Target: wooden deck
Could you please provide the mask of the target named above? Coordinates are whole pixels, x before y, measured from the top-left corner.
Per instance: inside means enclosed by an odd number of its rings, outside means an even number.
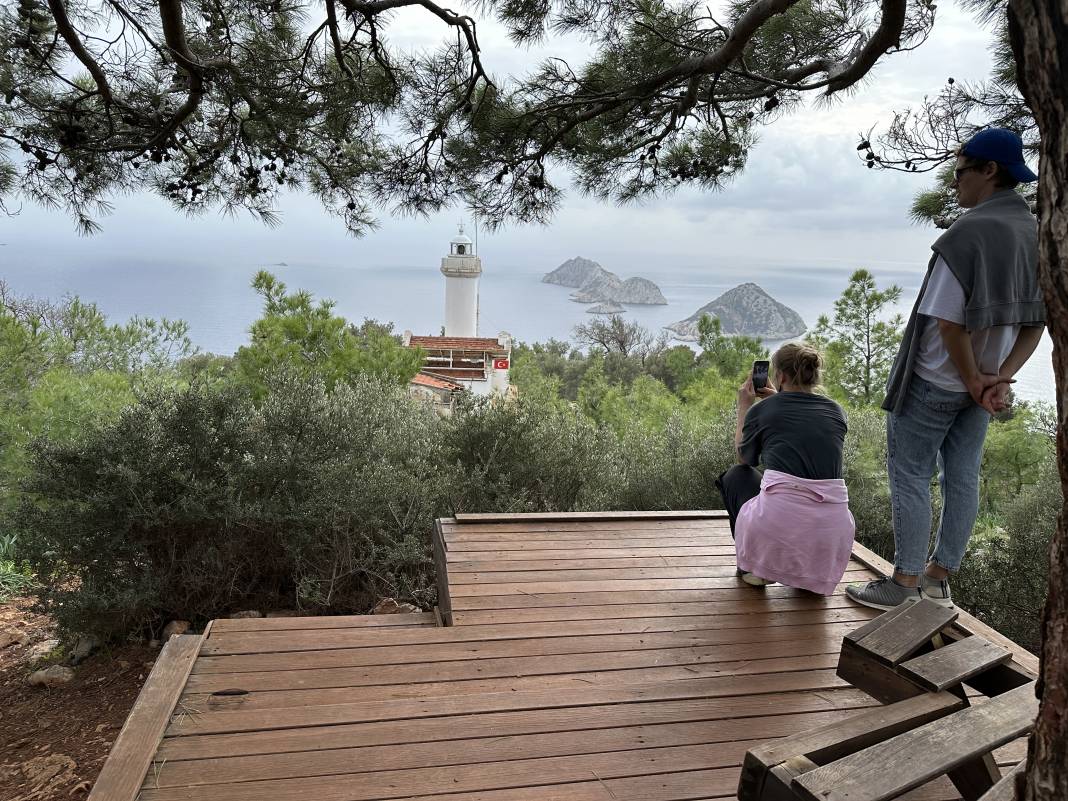
[[[516,516],[468,515],[440,522],[435,544],[443,627],[434,615],[218,620],[202,636],[177,638],[167,645],[90,798],[94,801],[365,801],[394,798],[427,801],[666,801],[734,797],[743,753],[753,744],[832,722],[876,702],[834,676],[843,635],[875,615],[839,594],[826,598],[779,586],[755,589],[737,580],[727,520],[718,512]],[[867,579],[879,560],[859,547],[843,582]],[[944,779],[905,797],[938,801],[958,798]],[[997,753],[1001,765],[1015,764],[1024,753],[1019,743]],[[963,626],[1005,644],[1005,640],[962,613]],[[1033,672],[1035,658],[1010,642],[1017,663]]]

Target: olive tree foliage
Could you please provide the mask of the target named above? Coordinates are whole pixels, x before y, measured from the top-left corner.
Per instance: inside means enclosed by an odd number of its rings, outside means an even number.
[[[119,0],[1,0],[0,22],[0,201],[23,197],[68,211],[83,232],[95,231],[114,193],[149,187],[186,212],[247,209],[268,223],[276,221],[275,196],[287,186],[311,191],[357,235],[374,225],[376,210],[428,213],[460,198],[491,227],[511,219],[546,220],[558,202],[563,182],[573,176],[582,192],[625,202],[688,184],[718,189],[742,168],[757,132],[810,94],[831,94],[855,88],[882,56],[921,44],[933,26],[931,0],[762,0],[724,3],[714,15],[704,3],[651,0],[485,0],[477,5],[483,18],[494,18],[519,46],[565,34],[589,41],[589,59],[581,65],[550,57],[523,76],[497,79],[483,61],[475,17],[428,0],[164,0],[150,4]],[[428,52],[408,52],[389,38],[418,14],[441,26],[441,46]]]
[[[600,350],[606,353],[617,353],[627,356],[633,355],[641,358],[650,353],[663,350],[664,342],[656,342],[651,332],[635,320],[627,321],[621,315],[613,314],[604,319],[596,318],[587,323],[581,323],[574,328],[573,335],[579,345]]]

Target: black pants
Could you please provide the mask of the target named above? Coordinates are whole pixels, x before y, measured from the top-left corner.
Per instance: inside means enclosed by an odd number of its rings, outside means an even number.
[[[759,494],[762,477],[761,473],[751,466],[743,464],[737,464],[724,473],[716,480],[715,484],[721,495],[728,514],[732,536],[735,530],[737,515],[743,505]]]

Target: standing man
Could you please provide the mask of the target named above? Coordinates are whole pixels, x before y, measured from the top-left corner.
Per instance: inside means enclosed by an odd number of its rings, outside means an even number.
[[[1038,179],[1024,162],[1021,137],[1006,129],[992,128],[981,131],[959,149],[953,184],[960,207],[969,210],[936,241],[925,280],[910,317],[889,381],[883,408],[887,410],[887,460],[896,551],[894,575],[847,588],[848,597],[867,606],[886,610],[906,601],[925,597],[947,606],[953,605],[947,576],[959,568],[978,514],[979,476],[984,441],[991,415],[1006,406],[1009,384],[1033,352],[1042,336],[1045,316],[1038,279],[1037,222],[1024,199],[1014,190],[1018,184]],[[930,549],[931,523],[930,479],[937,469],[943,504],[932,553]]]

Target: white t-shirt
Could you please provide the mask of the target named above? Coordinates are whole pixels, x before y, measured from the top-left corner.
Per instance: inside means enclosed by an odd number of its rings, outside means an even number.
[[[915,363],[915,373],[925,380],[947,391],[967,392],[967,388],[944,346],[938,326],[938,319],[963,325],[965,320],[965,296],[963,288],[943,259],[938,256],[917,312],[928,316],[920,335],[920,341]],[[1001,325],[969,332],[977,366],[982,373],[996,374],[1012,349],[1020,330],[1021,325]]]

